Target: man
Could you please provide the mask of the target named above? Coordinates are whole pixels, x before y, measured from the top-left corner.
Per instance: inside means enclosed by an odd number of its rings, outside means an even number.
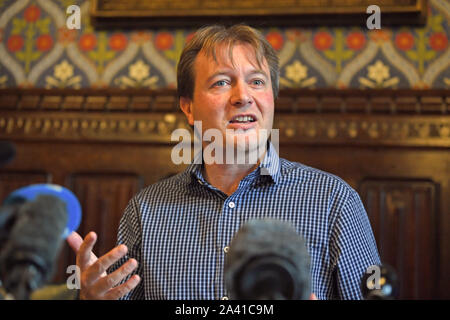
[[[247,26],[239,25],[228,28],[212,26],[200,29],[184,49],[178,67],[178,91],[180,106],[191,126],[196,121],[201,121],[202,133],[209,129],[217,129],[222,134],[224,153],[230,150],[261,156],[256,163],[216,163],[191,164],[184,172],[145,188],[131,200],[121,220],[118,236],[118,246],[97,260],[92,250],[96,240],[96,233],[90,232],[84,240],[75,232],[67,240],[77,254],[77,264],[81,270],[81,285],[80,298],[85,299],[227,299],[227,293],[223,283],[223,267],[228,245],[244,221],[268,217],[289,221],[305,239],[311,258],[312,291],[320,299],[361,299],[360,279],[368,266],[380,263],[379,257],[369,221],[358,194],[347,184],[338,177],[304,165],[279,158],[271,143],[261,138],[261,132],[273,129],[274,103],[278,93],[279,68],[277,54],[259,32]]]

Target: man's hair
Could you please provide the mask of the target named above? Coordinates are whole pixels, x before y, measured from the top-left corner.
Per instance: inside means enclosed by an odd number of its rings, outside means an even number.
[[[273,93],[275,100],[277,98],[279,89],[279,60],[276,52],[262,34],[257,30],[249,26],[240,24],[232,26],[228,28],[220,25],[215,25],[204,27],[198,30],[190,41],[186,45],[181,55],[177,69],[177,90],[178,98],[185,97],[193,99],[195,80],[194,64],[197,56],[200,51],[204,52],[208,57],[212,56],[217,63],[216,50],[217,45],[227,45],[231,62],[232,60],[232,49],[237,44],[248,44],[254,49],[258,67],[262,68],[263,58],[266,59],[269,67]]]

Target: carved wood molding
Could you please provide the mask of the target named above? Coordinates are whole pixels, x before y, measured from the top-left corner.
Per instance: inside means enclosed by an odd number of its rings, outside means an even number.
[[[296,144],[336,144],[359,145],[414,146],[431,147],[450,147],[450,117],[429,116],[425,117],[395,116],[396,117],[348,115],[344,116],[328,115],[288,115],[284,114],[276,117],[274,128],[280,128],[280,142]],[[179,113],[153,114],[124,114],[120,115],[110,114],[87,114],[80,116],[79,114],[33,113],[22,115],[8,113],[0,116],[0,138],[16,140],[42,140],[85,141],[100,142],[104,141],[161,143],[168,144],[177,142],[171,142],[171,133],[178,128],[190,129],[183,114]]]
[[[347,89],[285,89],[280,91],[279,97],[276,101],[276,113],[328,113],[397,114],[450,114],[450,90],[440,89],[421,90],[403,89],[396,90],[384,89],[367,90]],[[0,112],[8,110],[22,112],[39,111],[80,112],[178,112],[179,108],[175,89],[148,90],[144,89],[50,89],[0,89]]]
[[[450,105],[449,90],[439,90],[417,91],[412,90],[394,91],[385,90],[379,91],[331,90],[284,90],[277,101],[274,128],[280,128],[280,143],[316,145],[323,144],[389,146],[450,147]],[[184,117],[176,105],[176,96],[173,90],[148,91],[82,90],[10,90],[0,90],[0,139],[21,140],[38,140],[110,142],[175,143],[171,141],[171,133],[178,128],[190,129]],[[73,101],[78,101],[77,109],[69,108],[67,102],[68,96]],[[49,101],[54,101],[51,109]]]
[[[409,146],[432,147],[450,147],[450,117],[436,116],[427,116],[415,117],[400,115],[391,117],[375,115],[368,116],[354,115],[339,116],[333,115],[307,115],[309,116],[284,117],[279,119],[273,126],[280,129],[280,142],[286,143],[315,144],[336,144],[382,146]]]

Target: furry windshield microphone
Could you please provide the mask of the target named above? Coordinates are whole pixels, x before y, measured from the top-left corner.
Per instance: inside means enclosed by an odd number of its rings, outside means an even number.
[[[63,240],[62,235],[67,223],[67,211],[65,202],[54,196],[46,195],[38,195],[35,200],[25,203],[17,208],[17,214],[9,234],[8,240],[4,245],[0,254],[0,276],[3,282],[4,288],[16,299],[29,299],[31,293],[49,280],[52,275],[56,259]]]
[[[253,220],[246,223],[237,233],[231,244],[226,257],[224,273],[226,288],[231,299],[258,300],[305,300],[309,298],[311,293],[310,282],[310,258],[303,240],[289,223],[271,219]]]

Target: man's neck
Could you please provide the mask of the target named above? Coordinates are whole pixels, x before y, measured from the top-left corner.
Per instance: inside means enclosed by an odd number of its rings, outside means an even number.
[[[210,184],[223,192],[229,196],[235,192],[239,186],[240,181],[257,168],[263,159],[267,151],[267,149],[259,159],[255,165],[255,163],[245,164],[204,164],[202,173],[204,177]]]
[[[241,180],[250,173],[257,168],[259,164],[249,164],[233,165],[221,164],[223,165],[211,164],[209,165],[205,164],[204,167],[203,174],[205,178],[210,184],[223,192],[229,196],[233,194],[237,189]]]

